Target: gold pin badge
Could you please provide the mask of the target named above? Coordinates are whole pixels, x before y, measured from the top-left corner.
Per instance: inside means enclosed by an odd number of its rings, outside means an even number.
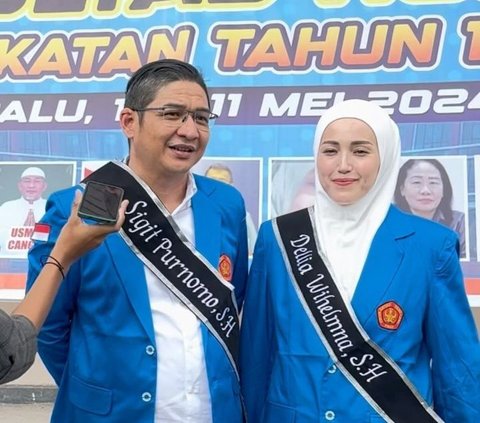
[[[392,330],[397,330],[400,325],[404,315],[404,313],[400,306],[396,302],[390,301],[385,303],[378,307],[377,312],[377,317],[378,323],[382,328]]]
[[[219,263],[219,271],[223,278],[228,281],[230,282],[232,278],[232,264],[230,259],[227,255],[223,254],[220,258]]]

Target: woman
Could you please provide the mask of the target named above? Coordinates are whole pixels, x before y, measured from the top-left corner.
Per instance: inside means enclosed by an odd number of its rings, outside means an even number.
[[[399,166],[400,144],[398,129],[386,112],[371,102],[350,100],[334,106],[323,115],[317,126],[314,145],[315,167],[315,207],[279,217],[262,225],[255,248],[243,314],[240,362],[244,396],[249,422],[313,423],[322,421],[353,422],[428,422],[444,420],[448,422],[480,422],[480,349],[474,323],[467,300],[456,248],[457,236],[453,231],[438,224],[400,211],[391,205]]]
[[[404,211],[433,220],[447,226],[456,231],[459,237],[460,245],[460,253],[461,257],[466,257],[465,230],[465,217],[464,213],[452,209],[452,202],[453,192],[451,183],[448,175],[442,164],[437,159],[431,159],[409,159],[401,166],[395,191],[394,198],[395,204]]]
[[[109,233],[119,230],[123,222],[125,210],[128,202],[124,201],[119,210],[119,219],[115,225],[92,225],[84,223],[77,215],[78,207],[81,200],[81,193],[77,192],[69,220],[62,230],[50,256],[45,257],[44,265],[33,287],[13,312],[11,317],[0,309],[0,383],[6,383],[20,377],[34,362],[36,350],[36,335],[38,330],[42,325],[49,311],[58,289],[71,264],[82,255],[91,249],[97,247]]]

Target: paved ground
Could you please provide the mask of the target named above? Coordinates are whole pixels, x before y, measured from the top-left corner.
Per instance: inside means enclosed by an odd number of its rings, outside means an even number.
[[[50,417],[53,404],[51,403],[16,404],[8,404],[0,403],[0,422],[5,423],[50,423]]]

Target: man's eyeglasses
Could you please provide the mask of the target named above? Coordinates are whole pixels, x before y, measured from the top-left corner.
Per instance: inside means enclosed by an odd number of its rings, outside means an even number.
[[[133,111],[140,112],[153,111],[166,122],[174,126],[183,124],[187,120],[189,115],[190,115],[199,129],[208,130],[213,124],[218,115],[206,110],[189,110],[183,107],[171,106],[165,106],[163,107],[156,107],[137,109],[132,108]]]

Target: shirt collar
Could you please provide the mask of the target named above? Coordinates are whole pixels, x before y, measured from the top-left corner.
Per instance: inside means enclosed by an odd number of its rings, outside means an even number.
[[[196,193],[198,189],[197,188],[195,180],[192,173],[190,172],[189,171],[188,176],[187,185],[185,198],[183,200],[178,206],[170,215],[174,215],[191,207],[191,200],[192,198]]]
[[[183,200],[171,214],[174,215],[178,213],[191,207],[191,200],[197,191],[196,183],[192,173],[188,172],[187,186],[185,198]],[[128,165],[129,159],[129,155],[125,156],[122,161],[123,162]]]

